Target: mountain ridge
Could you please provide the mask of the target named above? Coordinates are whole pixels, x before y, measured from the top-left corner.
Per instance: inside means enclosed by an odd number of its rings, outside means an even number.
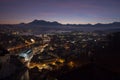
[[[32,20],[34,21],[27,23],[29,24],[33,23],[32,24],[38,23],[36,24],[47,23],[52,23],[50,24],[55,23],[59,25],[64,25],[68,26],[66,25],[73,26],[94,26],[99,24],[102,25],[107,25],[116,24],[114,25],[119,24],[120,26],[120,22],[116,22],[108,23],[104,24],[106,23],[102,23],[90,24],[91,23],[83,24],[63,24],[56,21],[50,22],[52,21],[40,20],[34,19],[36,20]]]
[[[49,32],[65,31],[93,31],[97,30],[106,31],[110,31],[115,30],[113,31],[119,30],[120,32],[120,22],[116,22],[105,24],[100,23],[96,24],[92,25],[94,24],[62,24],[58,22],[54,21],[53,22],[42,20],[34,20],[28,23],[12,24],[1,24],[0,27],[0,32],[7,31],[19,31],[24,32],[22,31],[26,32],[29,31],[27,32],[31,31],[33,33]]]
[[[119,25],[120,27],[120,22],[104,23],[105,24],[101,23],[91,24],[90,23],[86,24],[63,24],[56,21],[52,21],[40,20],[35,19],[35,20],[32,21],[27,23],[21,22],[23,23],[15,24],[0,24],[1,25],[41,25],[54,26],[62,25],[67,26],[98,26],[109,25],[113,25],[111,26],[116,25],[116,26]]]

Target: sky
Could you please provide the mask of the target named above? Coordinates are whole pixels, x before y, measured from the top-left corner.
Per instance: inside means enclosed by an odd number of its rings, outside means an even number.
[[[120,0],[0,0],[0,24],[14,24],[23,23],[21,22],[27,23],[32,21],[36,19],[40,20],[53,21],[57,21],[64,24],[70,23],[68,24],[86,24],[91,23],[89,24],[103,23],[120,22]]]

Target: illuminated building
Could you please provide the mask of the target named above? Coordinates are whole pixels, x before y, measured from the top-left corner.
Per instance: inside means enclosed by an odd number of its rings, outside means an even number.
[[[33,53],[31,49],[29,50],[27,50],[19,54],[19,56],[22,60],[23,61],[25,62],[30,60],[33,55],[32,56]]]

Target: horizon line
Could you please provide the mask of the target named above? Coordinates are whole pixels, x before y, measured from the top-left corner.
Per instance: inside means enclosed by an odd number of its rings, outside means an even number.
[[[51,20],[51,21],[50,20],[38,19],[33,19],[35,20],[25,22],[21,22],[11,23],[7,22],[9,23],[0,23],[0,25],[15,25],[23,23],[26,24],[30,23],[36,20],[41,21],[51,22],[56,22],[61,24],[64,25],[70,24],[71,25],[81,25],[79,24],[84,25],[89,24],[93,25],[100,24],[109,24],[117,22],[120,22],[120,21],[107,22],[101,22],[89,23],[63,23],[59,21],[53,20],[55,21]]]

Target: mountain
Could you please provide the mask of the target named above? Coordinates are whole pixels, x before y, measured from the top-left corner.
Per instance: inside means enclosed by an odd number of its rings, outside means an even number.
[[[57,22],[56,21],[52,22],[41,20],[35,20],[27,24],[32,25],[36,25],[49,26],[54,26],[63,25]]]
[[[114,27],[119,26],[120,28],[120,22],[112,22],[114,23],[104,24],[98,23],[93,26],[95,27]]]
[[[115,22],[107,24],[102,24],[100,23],[92,25],[93,24],[62,24],[55,21],[53,22],[42,20],[33,20],[32,22],[26,23],[22,23],[13,25],[9,24],[3,24],[5,25],[1,24],[0,27],[0,32],[6,32],[4,31],[9,32],[7,31],[11,32],[18,31],[22,33],[29,32],[36,34],[36,33],[40,34],[38,33],[50,32],[65,31],[94,31],[98,30],[103,31],[120,31],[120,22]]]
[[[106,27],[110,27],[113,26],[111,27],[116,26],[114,27],[119,26],[120,28],[120,22],[115,22],[106,24],[98,23],[93,25],[91,24],[62,24],[56,21],[52,22],[43,20],[38,20],[36,19],[31,22],[27,23],[22,23],[14,25],[15,24],[0,24],[0,26],[5,26],[3,25],[7,26],[6,25],[12,26],[11,25],[17,26],[15,25],[19,26],[23,25],[21,26],[25,25],[29,25],[32,26],[30,25],[43,26],[73,26],[76,27],[74,26],[79,27],[87,27],[85,26],[94,27],[102,27],[102,26]]]

